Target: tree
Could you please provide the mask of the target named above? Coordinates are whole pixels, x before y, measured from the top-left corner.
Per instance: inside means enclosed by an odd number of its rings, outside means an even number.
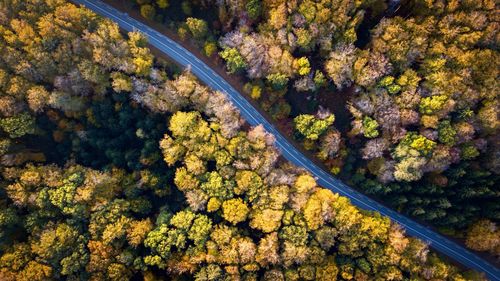
[[[323,226],[327,222],[328,218],[333,217],[333,210],[330,206],[331,204],[336,198],[332,192],[326,189],[320,189],[312,195],[309,198],[304,208],[304,218],[307,224],[308,228],[312,230],[316,230]]]
[[[319,88],[325,86],[326,82],[326,80],[324,74],[320,70],[316,70],[313,81],[314,81],[316,88]]]
[[[168,8],[170,4],[168,0],[156,0],[156,3],[160,9],[164,9]]]
[[[206,35],[208,31],[208,27],[207,22],[201,19],[190,17],[186,19],[186,23],[194,39],[203,39]]]
[[[396,164],[394,173],[394,177],[398,180],[407,181],[414,181],[418,180],[422,177],[423,173],[423,167],[426,162],[424,158],[418,157],[411,157],[405,158],[403,160]]]
[[[27,93],[27,101],[30,108],[32,110],[35,112],[40,112],[44,110],[49,101],[50,94],[44,87],[40,86],[35,86],[31,88],[30,88]]]
[[[112,86],[114,91],[119,93],[124,91],[127,92],[131,92],[133,88],[132,82],[130,78],[124,74],[120,72],[114,72],[111,74],[112,82]]]
[[[410,152],[408,152],[408,149],[413,149],[417,151],[420,155],[425,156],[429,156],[434,148],[436,144],[435,142],[429,139],[424,136],[411,132],[406,134],[402,141],[400,142],[396,148],[395,153],[396,158],[408,156],[415,156]]]
[[[204,45],[203,51],[206,56],[211,57],[217,50],[217,46],[215,42],[211,41],[206,41]]]
[[[453,128],[449,120],[444,120],[439,124],[438,129],[438,137],[440,142],[451,146],[455,145],[457,132]]]
[[[212,222],[209,217],[202,215],[198,215],[194,220],[192,225],[189,231],[188,238],[192,240],[196,246],[199,246],[204,245],[212,229]]]
[[[489,251],[496,255],[500,255],[500,232],[494,222],[487,220],[481,220],[471,226],[467,233],[466,242],[467,247],[479,251]]]
[[[236,183],[237,185],[234,190],[235,194],[239,195],[246,194],[247,198],[252,201],[258,197],[262,190],[263,182],[260,176],[256,173],[252,171],[238,171],[235,176]]]
[[[377,121],[367,116],[365,116],[365,117],[363,120],[363,133],[365,137],[370,138],[374,138],[378,136],[379,134],[378,129],[377,131],[378,125]]]
[[[326,61],[325,66],[325,70],[328,75],[333,81],[337,88],[341,89],[346,86],[348,86],[352,83],[353,75],[352,70],[353,64],[356,58],[355,53],[355,47],[351,45],[339,45],[335,50],[330,53],[330,58]]]
[[[316,118],[315,116],[307,114],[303,114],[294,118],[295,128],[304,136],[308,139],[313,140],[317,140],[328,128],[328,127],[332,125],[335,119],[335,115],[331,114],[322,119]]]
[[[500,119],[498,118],[499,112],[499,107],[498,102],[492,101],[485,101],[483,107],[481,107],[478,113],[478,117],[482,125],[488,133],[492,132],[496,132],[500,126]]]
[[[135,221],[131,222],[129,227],[127,230],[127,240],[131,246],[136,248],[137,247],[142,244],[148,233],[150,231],[153,229],[153,225],[150,219],[148,219],[150,218],[139,221]]]
[[[155,19],[154,18],[156,14],[156,11],[153,5],[149,4],[143,4],[145,5],[141,5],[140,12],[143,17],[149,20]]]
[[[63,275],[70,275],[79,271],[86,263],[88,258],[88,254],[83,243],[85,242],[85,238],[79,234],[76,229],[66,224],[58,224],[55,226],[49,226],[42,231],[39,241],[32,241],[31,245],[32,251],[35,254],[43,261],[49,264]]]
[[[181,6],[181,8],[184,14],[188,16],[191,16],[192,14],[192,7],[190,2],[188,1],[182,1]]]
[[[237,223],[245,221],[249,212],[249,208],[248,207],[243,201],[241,198],[235,198],[224,201],[222,205],[222,214],[223,218],[234,225],[238,224]]]
[[[271,74],[270,74],[266,77],[269,82],[274,89],[277,90],[283,89],[287,86],[289,79],[285,74],[275,73]]]
[[[245,7],[247,12],[251,19],[256,20],[260,17],[262,9],[261,4],[261,2],[257,0],[251,0],[247,2]]]
[[[28,134],[34,134],[36,126],[35,122],[35,118],[28,113],[22,113],[15,116],[3,118],[0,119],[0,127],[12,138],[18,138]]]
[[[329,130],[321,137],[320,142],[320,150],[318,154],[318,158],[325,160],[329,158],[333,158],[339,151],[342,138],[340,132],[336,130]]]
[[[238,72],[244,69],[247,65],[245,61],[241,55],[236,48],[226,48],[221,52],[219,54],[226,62],[228,70],[228,72],[233,74]]]
[[[177,138],[190,138],[196,140],[206,140],[210,137],[211,131],[209,127],[207,122],[203,120],[199,112],[195,111],[187,112],[178,111],[172,116],[170,120],[169,128],[173,136]]]
[[[421,99],[420,106],[419,108],[421,113],[429,115],[434,114],[443,109],[445,103],[448,99],[449,98],[443,95],[435,95],[437,96],[426,97]]]
[[[258,210],[250,214],[250,226],[254,229],[260,230],[265,233],[270,233],[276,231],[280,228],[282,218],[285,213],[281,210],[263,209],[265,210]]]
[[[306,57],[302,57],[298,59],[295,62],[297,70],[297,73],[302,76],[307,75],[308,75],[311,69],[309,61]]]

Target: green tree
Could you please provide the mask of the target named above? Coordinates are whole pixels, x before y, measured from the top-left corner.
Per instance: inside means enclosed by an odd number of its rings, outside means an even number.
[[[450,121],[448,120],[444,120],[439,124],[438,129],[438,137],[440,142],[448,145],[452,146],[455,144],[456,140],[456,136],[457,132],[456,131],[451,125]]]
[[[261,1],[257,0],[251,0],[247,2],[245,7],[247,12],[249,16],[252,20],[256,20],[260,17],[262,10],[262,8]]]
[[[12,138],[18,138],[28,134],[34,134],[36,126],[35,122],[35,118],[28,113],[22,113],[15,116],[3,118],[0,119],[0,127]]]
[[[206,35],[208,31],[208,27],[207,22],[201,19],[190,17],[186,19],[186,23],[194,39],[203,39]]]
[[[164,9],[168,8],[170,4],[168,0],[156,0],[156,3],[160,9]]]
[[[141,15],[145,18],[149,20],[155,19],[154,18],[156,14],[156,10],[153,5],[147,4],[143,4],[145,5],[141,5],[140,10]]]
[[[311,69],[309,61],[306,57],[302,57],[298,59],[297,58],[296,63],[297,73],[302,76],[307,75],[308,75]]]
[[[378,126],[378,122],[375,120],[367,116],[366,115],[363,119],[363,133],[365,137],[370,138],[374,138],[378,136],[379,134],[378,129],[377,131]]]
[[[194,220],[188,234],[188,238],[192,240],[196,246],[199,246],[204,245],[210,234],[212,229],[212,222],[209,217],[208,217],[204,215],[198,215]]]
[[[289,79],[285,74],[275,73],[271,74],[270,74],[266,77],[269,82],[271,85],[275,90],[279,90],[283,89],[287,86]]]
[[[313,115],[306,114],[302,114],[294,118],[295,128],[304,136],[308,139],[313,140],[317,140],[333,123],[335,119],[335,115],[331,114],[326,117],[321,119],[317,118]]]
[[[204,45],[203,51],[206,56],[211,57],[217,50],[217,46],[215,42],[211,41],[206,41]]]
[[[247,65],[244,59],[236,48],[226,48],[221,52],[219,53],[222,58],[226,61],[226,65],[228,70],[228,72],[233,74],[238,72],[244,69]]]
[[[179,111],[172,116],[170,120],[169,128],[173,136],[179,138],[188,138],[198,140],[206,140],[210,137],[211,131],[209,127],[207,122],[203,120],[199,112],[195,111],[187,112],[183,112]]]
[[[429,115],[434,114],[443,109],[445,103],[448,99],[448,97],[443,95],[435,95],[437,96],[426,97],[421,99],[419,108],[421,113]]]

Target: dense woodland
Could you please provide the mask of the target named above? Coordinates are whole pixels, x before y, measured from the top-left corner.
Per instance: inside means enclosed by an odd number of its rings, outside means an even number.
[[[399,211],[435,226],[444,233],[465,239],[470,248],[500,256],[500,233],[496,225],[500,218],[500,127],[499,72],[500,68],[498,2],[489,0],[442,0],[430,1],[416,0],[387,2],[382,0],[346,1],[311,0],[179,1],[160,1],[136,0],[142,13],[150,7],[155,12],[148,17],[175,27],[180,37],[191,39],[207,56],[218,56],[224,60],[229,73],[238,75],[247,83],[243,90],[284,127],[299,142],[325,163],[332,172],[366,193],[380,198]],[[185,15],[173,17],[170,13],[180,8]],[[336,112],[350,117],[336,120]],[[477,236],[482,232],[488,240]]]
[[[202,85],[189,73],[153,57],[143,36],[138,33],[121,34],[117,25],[62,0],[6,1],[0,2],[0,125],[1,129],[0,174],[0,280],[305,280],[483,280],[478,273],[458,269],[431,252],[423,242],[406,236],[400,227],[378,214],[357,209],[346,199],[318,186],[309,174],[281,159],[273,143],[274,139],[260,127],[249,128],[223,94],[214,92]],[[495,235],[480,227],[475,230],[485,241],[482,246],[495,240]]]

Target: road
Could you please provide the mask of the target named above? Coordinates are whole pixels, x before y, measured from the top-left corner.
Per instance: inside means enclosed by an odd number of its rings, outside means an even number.
[[[192,73],[211,88],[226,93],[230,99],[238,108],[241,114],[251,126],[262,124],[266,130],[274,135],[276,139],[275,144],[285,158],[298,166],[303,167],[316,177],[318,184],[350,199],[353,204],[363,209],[376,211],[398,223],[405,229],[407,234],[418,238],[428,243],[432,248],[469,268],[486,273],[491,280],[500,281],[500,269],[491,264],[458,244],[406,217],[386,207],[349,187],[323,170],[306,157],[297,149],[257,110],[237,91],[219,75],[194,55],[174,41],[159,32],[104,3],[98,0],[72,0],[72,2],[83,5],[97,13],[114,21],[123,29],[129,31],[137,30],[145,34],[149,38],[149,43],[184,67],[190,67]]]

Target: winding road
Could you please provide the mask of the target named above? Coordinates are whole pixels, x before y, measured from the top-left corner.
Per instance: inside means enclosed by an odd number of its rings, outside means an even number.
[[[262,124],[266,130],[274,135],[276,139],[275,144],[279,149],[284,157],[298,166],[303,167],[316,177],[318,184],[350,199],[353,204],[363,209],[376,211],[401,225],[409,235],[416,237],[426,242],[434,249],[467,267],[485,273],[491,280],[500,281],[500,269],[456,243],[418,223],[386,207],[353,189],[346,185],[323,170],[306,157],[297,149],[257,110],[237,91],[212,69],[183,47],[166,36],[120,11],[98,0],[70,0],[75,3],[83,5],[98,14],[108,18],[115,22],[123,29],[129,31],[137,30],[145,34],[149,38],[149,43],[184,67],[190,67],[192,73],[211,88],[226,93],[230,99],[238,108],[241,114],[251,126]]]

